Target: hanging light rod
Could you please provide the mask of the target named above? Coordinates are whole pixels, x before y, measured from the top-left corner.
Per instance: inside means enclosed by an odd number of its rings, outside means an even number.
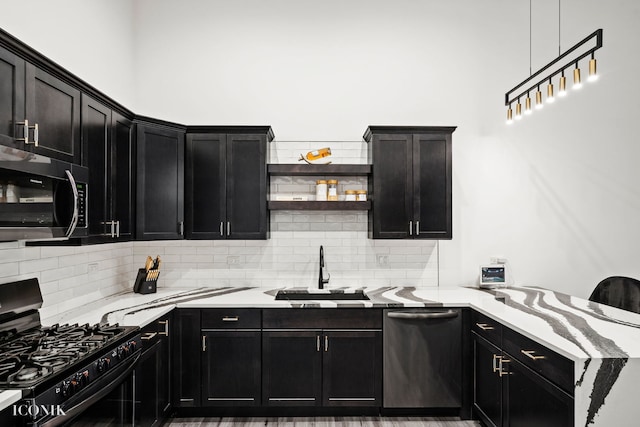
[[[574,71],[574,77],[577,73],[579,83],[579,73],[578,62],[591,54],[591,60],[589,66],[591,76],[595,76],[596,71],[594,52],[602,47],[603,29],[598,29],[536,72],[509,91],[505,95],[505,104],[511,111],[511,104],[533,91],[537,94],[539,86],[551,81],[553,77],[559,74],[564,75],[565,70],[575,65],[576,73]],[[581,48],[595,38],[595,46],[585,50]],[[572,56],[559,66],[556,65],[570,56]]]

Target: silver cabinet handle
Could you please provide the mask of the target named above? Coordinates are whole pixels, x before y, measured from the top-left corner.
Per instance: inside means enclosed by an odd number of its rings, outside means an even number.
[[[73,211],[71,224],[70,224],[65,237],[70,237],[74,231],[78,223],[79,219],[79,197],[77,188],[75,180],[72,174],[69,170],[65,170],[65,174],[66,174],[69,180],[72,190],[74,200],[73,205]]]
[[[497,362],[497,360],[498,360],[502,358],[503,357],[495,354],[493,354],[492,366],[492,370],[494,373],[498,371],[499,369]]]
[[[111,229],[110,236],[111,234],[111,238],[112,238],[116,237],[115,228],[115,221],[109,221]]]
[[[316,348],[317,352],[320,352],[320,338],[319,334],[316,338]]]
[[[410,236],[414,234],[411,233],[413,233],[412,229],[413,225],[413,221],[410,221],[409,224],[409,234]]]
[[[541,355],[535,355],[535,351],[531,350],[521,350],[521,353],[533,360],[538,360],[545,359],[545,356]]]
[[[33,143],[34,147],[38,147],[39,134],[39,130],[37,122],[34,126],[30,127],[31,128],[34,130],[34,139]]]
[[[511,374],[510,370],[505,372],[503,368],[503,363],[510,363],[511,361],[510,359],[506,359],[502,357],[499,360],[499,368],[498,372],[500,377]]]
[[[141,339],[144,340],[150,340],[159,334],[157,332],[153,332],[151,333],[146,333],[141,336]]]
[[[116,233],[115,233],[118,238],[120,237],[120,221],[118,221],[120,220],[116,221]]]
[[[29,124],[28,120],[24,120],[23,122],[17,122],[16,125],[21,126],[22,126],[22,134],[23,136],[19,138],[16,138],[17,141],[24,141],[25,144],[30,144],[29,139]]]
[[[227,222],[227,236],[231,235],[230,234],[230,222]]]
[[[480,328],[481,330],[485,331],[489,330],[493,330],[496,329],[492,326],[488,324],[484,323],[476,323],[476,326]]]
[[[220,222],[220,235],[223,236],[224,236],[224,223],[222,222]]]
[[[227,322],[235,322],[239,321],[239,316],[232,316],[234,317],[228,316],[226,316],[222,318],[222,321]]]
[[[159,332],[160,335],[169,336],[169,320],[164,320],[166,321],[158,321],[159,324],[164,325],[164,332]]]
[[[179,224],[179,233],[182,237],[184,234],[184,221],[180,221]]]
[[[420,235],[419,234],[419,221],[420,220],[416,221],[416,236]]]
[[[328,352],[328,346],[329,340],[328,342],[328,337],[326,334],[324,337],[324,351],[327,352]]]
[[[450,318],[454,318],[458,316],[458,312],[453,310],[446,310],[448,311],[436,312],[403,312],[399,311],[386,313],[388,318],[402,319],[413,320],[436,319]]]
[[[205,352],[206,350],[206,336],[203,335],[202,338],[202,351]]]

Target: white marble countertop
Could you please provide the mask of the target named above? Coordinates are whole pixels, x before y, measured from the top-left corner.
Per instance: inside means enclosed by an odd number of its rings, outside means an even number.
[[[160,289],[155,294],[141,295],[130,292],[115,295],[57,316],[43,320],[43,324],[64,323],[108,323],[142,327],[175,308],[215,308],[228,307],[283,308],[402,307],[469,307],[490,317],[574,361],[575,391],[574,395],[576,426],[633,426],[633,420],[640,418],[640,407],[634,400],[636,384],[640,378],[640,315],[549,290],[533,287],[519,287],[491,290],[466,287],[440,288],[385,287],[381,288],[363,288],[370,301],[277,301],[274,297],[277,289],[255,288],[222,288],[208,287],[195,289],[178,288]],[[0,393],[0,410],[12,403],[10,395],[3,403],[4,393]]]

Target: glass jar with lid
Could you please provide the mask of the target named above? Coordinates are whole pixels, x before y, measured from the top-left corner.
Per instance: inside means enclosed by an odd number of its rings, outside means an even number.
[[[332,179],[328,180],[327,181],[327,200],[332,201],[337,201],[338,199],[338,180]]]
[[[316,183],[316,201],[327,201],[327,181],[325,180],[317,180]]]
[[[367,201],[367,191],[365,190],[357,190],[356,193],[356,200],[359,201]]]
[[[346,190],[345,193],[345,201],[356,201],[356,190]]]

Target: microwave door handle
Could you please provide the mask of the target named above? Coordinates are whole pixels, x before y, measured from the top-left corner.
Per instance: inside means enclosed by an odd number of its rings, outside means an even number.
[[[79,217],[79,197],[75,179],[72,174],[69,170],[64,170],[67,176],[71,185],[72,190],[74,199],[74,205],[72,218],[71,223],[66,233],[67,238],[71,236],[75,229],[78,223]]]

